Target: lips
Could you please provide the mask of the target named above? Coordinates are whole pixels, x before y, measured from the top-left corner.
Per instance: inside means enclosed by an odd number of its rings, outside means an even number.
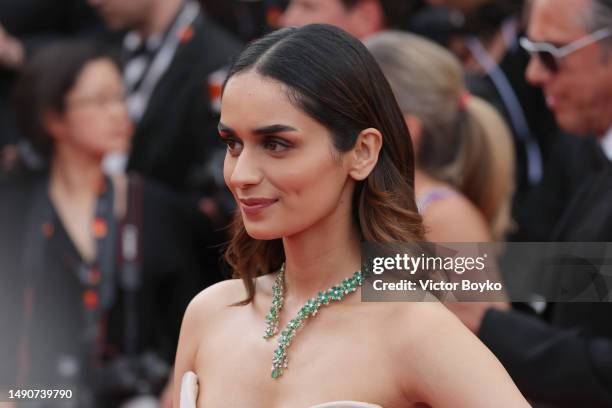
[[[254,215],[258,214],[278,201],[278,199],[260,198],[241,198],[239,200],[241,204],[242,209],[246,215]]]

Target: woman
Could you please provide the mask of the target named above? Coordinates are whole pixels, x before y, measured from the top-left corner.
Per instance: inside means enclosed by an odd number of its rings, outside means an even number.
[[[181,315],[187,303],[205,283],[196,247],[193,225],[200,222],[179,200],[154,184],[136,178],[111,180],[102,173],[101,162],[107,152],[125,149],[130,142],[131,126],[125,102],[121,74],[114,60],[97,46],[86,42],[57,43],[40,51],[25,67],[16,89],[17,114],[21,130],[49,165],[42,172],[14,177],[0,188],[0,278],[4,302],[0,316],[3,326],[15,329],[3,331],[0,341],[7,356],[1,359],[2,384],[19,384],[27,388],[33,384],[80,387],[78,406],[89,407],[88,395],[100,406],[113,406],[137,393],[156,393],[164,383],[174,356]],[[146,372],[130,379],[128,373]]]
[[[394,92],[410,131],[416,151],[416,172],[415,176],[416,198],[427,229],[427,239],[437,242],[471,242],[502,241],[510,226],[510,203],[513,190],[514,155],[510,133],[500,115],[485,102],[467,93],[460,64],[447,50],[413,34],[389,31],[367,40],[367,47],[381,67]]]
[[[224,170],[226,182],[241,207],[235,221],[234,236],[226,254],[240,280],[228,280],[204,291],[191,302],[184,318],[176,360],[174,406],[180,406],[179,386],[186,372],[186,384],[195,372],[199,380],[198,407],[308,407],[330,401],[348,400],[390,407],[418,406],[485,407],[517,407],[528,406],[500,364],[444,307],[437,303],[361,303],[358,294],[361,281],[361,242],[416,242],[423,239],[423,230],[414,200],[411,144],[403,118],[384,76],[361,42],[337,28],[324,25],[312,25],[297,29],[281,29],[248,46],[230,70],[223,94],[219,133],[228,146]],[[316,294],[342,281],[343,288]]]

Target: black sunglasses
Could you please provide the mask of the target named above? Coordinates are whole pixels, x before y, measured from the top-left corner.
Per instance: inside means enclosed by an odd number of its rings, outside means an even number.
[[[562,47],[556,47],[555,45],[545,42],[533,42],[524,36],[520,40],[520,44],[522,48],[529,52],[532,57],[537,57],[549,72],[557,73],[560,69],[561,65],[561,60],[570,54],[575,52],[587,46],[602,40],[612,35],[612,30],[607,28],[603,28],[581,38]]]

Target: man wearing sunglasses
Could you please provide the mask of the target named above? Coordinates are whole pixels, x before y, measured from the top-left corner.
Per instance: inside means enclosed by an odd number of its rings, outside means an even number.
[[[520,43],[532,56],[526,73],[527,81],[543,89],[547,102],[562,130],[578,136],[595,138],[592,155],[583,158],[591,168],[574,194],[550,241],[560,242],[612,242],[612,32],[612,0],[533,0],[527,38]],[[538,406],[555,407],[612,407],[612,302],[595,303],[553,303],[546,309],[547,321],[514,311],[500,311],[482,306],[480,313],[466,310],[458,315],[498,357],[524,394]],[[609,301],[612,288],[607,288]],[[555,275],[555,279],[561,279],[561,275]],[[563,166],[572,165],[564,161]],[[575,279],[575,273],[568,278]]]
[[[549,107],[553,110],[560,125],[564,130],[577,135],[591,135],[603,138],[612,125],[612,22],[600,21],[605,19],[605,14],[612,6],[612,2],[605,0],[581,0],[543,1],[535,0],[533,6],[533,15],[528,32],[529,38],[521,39],[521,44],[532,56],[526,75],[529,82],[542,88],[545,93]],[[585,10],[591,9],[590,17],[585,16]]]

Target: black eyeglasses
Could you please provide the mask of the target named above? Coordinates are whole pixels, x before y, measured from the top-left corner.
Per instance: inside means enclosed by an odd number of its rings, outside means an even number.
[[[537,57],[547,70],[553,73],[557,73],[560,69],[562,59],[570,54],[575,52],[587,46],[602,40],[612,35],[612,30],[607,28],[603,28],[581,38],[562,47],[556,47],[555,45],[545,42],[533,42],[524,36],[520,40],[520,44],[522,48],[529,52],[532,57]]]

